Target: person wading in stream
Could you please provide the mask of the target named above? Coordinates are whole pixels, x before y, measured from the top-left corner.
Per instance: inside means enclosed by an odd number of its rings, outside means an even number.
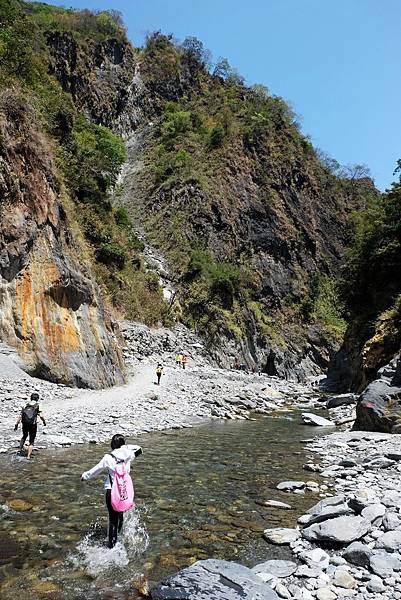
[[[22,409],[20,414],[14,427],[14,430],[17,431],[19,423],[22,421],[22,430],[23,434],[20,443],[20,453],[22,453],[25,442],[29,435],[29,443],[27,455],[27,459],[30,459],[33,451],[33,447],[37,432],[37,420],[38,416],[42,421],[44,426],[46,426],[46,422],[44,417],[41,413],[41,407],[39,403],[39,394],[32,392],[30,400]]]
[[[119,465],[129,474],[131,462],[142,453],[141,447],[136,445],[126,445],[124,436],[120,434],[115,434],[111,440],[111,452],[104,455],[100,462],[91,469],[85,472],[81,476],[81,480],[89,480],[98,476],[102,471],[107,470],[107,475],[104,484],[106,505],[108,510],[109,517],[108,536],[108,544],[109,548],[113,548],[117,542],[118,533],[121,531],[123,524],[123,513],[116,510],[113,506],[112,488],[116,473],[120,471]]]

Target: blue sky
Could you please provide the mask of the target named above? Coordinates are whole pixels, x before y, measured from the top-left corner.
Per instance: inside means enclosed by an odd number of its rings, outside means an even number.
[[[299,115],[303,132],[311,137],[312,142],[342,163],[364,163],[368,165],[379,188],[384,189],[391,183],[396,162],[401,156],[401,139],[400,122],[401,72],[399,61],[401,54],[401,0],[126,0],[53,0],[52,4],[76,8],[104,9],[111,8],[121,11],[128,28],[129,37],[135,45],[142,45],[146,32],[158,30],[173,34],[181,40],[190,35],[198,37],[216,58],[225,57],[245,78],[248,84],[263,83],[274,94],[284,97]]]

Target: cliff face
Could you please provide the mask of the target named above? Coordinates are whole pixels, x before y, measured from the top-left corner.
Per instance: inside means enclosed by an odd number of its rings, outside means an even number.
[[[178,294],[173,310],[204,336],[220,365],[229,366],[236,358],[250,366],[260,365],[267,373],[302,379],[327,367],[330,356],[340,337],[343,324],[330,295],[349,238],[348,215],[358,203],[345,181],[337,180],[320,164],[310,143],[300,135],[283,100],[254,93],[240,83],[233,83],[208,74],[198,57],[176,47],[164,35],[151,37],[145,50],[138,53],[120,39],[91,43],[83,57],[71,35],[53,33],[47,35],[52,71],[66,92],[70,93],[78,109],[97,123],[110,126],[123,135],[127,141],[128,159],[119,182],[119,200],[127,209],[138,231],[166,256]],[[207,254],[206,260],[215,265],[232,265],[238,272],[242,283],[234,290],[215,292],[226,283],[209,281],[202,275],[188,275],[192,254],[200,250]],[[323,322],[334,311],[332,322]]]
[[[401,344],[401,181],[397,180],[384,194],[366,198],[366,208],[359,213],[355,229],[355,235],[345,264],[343,290],[350,316],[350,321],[342,348],[331,363],[328,376],[328,384],[333,388],[344,390],[360,390],[377,377],[378,371],[388,363],[400,352]],[[399,160],[397,172],[401,164]]]
[[[260,85],[250,89],[224,64],[211,75],[200,43],[193,39],[181,46],[162,34],[151,35],[143,49],[133,49],[113,15],[74,11],[33,3],[11,1],[14,12],[3,17],[13,35],[33,30],[17,81],[30,93],[44,122],[25,116],[25,143],[18,144],[16,117],[3,119],[1,184],[8,199],[3,204],[2,272],[4,280],[2,330],[9,341],[18,346],[31,370],[52,378],[84,385],[109,384],[121,380],[120,360],[113,336],[113,327],[103,309],[95,277],[120,315],[153,324],[180,319],[203,335],[219,363],[226,366],[237,360],[271,373],[301,379],[326,367],[331,353],[342,337],[345,322],[337,305],[336,278],[349,237],[348,216],[360,201],[350,181],[336,177],[322,164],[309,141],[300,132],[293,114],[283,100],[270,95]],[[143,268],[142,238],[166,257],[176,294],[169,306],[163,301],[156,277]],[[122,159],[121,140],[107,128],[124,137],[129,156],[111,198]],[[8,55],[11,72],[17,55],[13,44]],[[80,255],[87,254],[91,267],[84,266]]]
[[[2,340],[17,348],[24,366],[30,373],[69,385],[99,387],[123,382],[123,367],[112,322],[105,312],[98,288],[79,258],[81,249],[75,241],[68,220],[60,202],[60,190],[50,158],[49,143],[41,131],[34,114],[28,109],[23,97],[13,90],[2,93],[0,100],[0,270],[1,279],[0,296],[0,333]]]

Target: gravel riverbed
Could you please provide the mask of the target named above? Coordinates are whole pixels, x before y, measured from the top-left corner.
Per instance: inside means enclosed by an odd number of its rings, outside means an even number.
[[[321,405],[319,395],[313,387],[268,376],[219,369],[213,365],[200,341],[184,328],[152,331],[141,325],[126,322],[123,327],[126,344],[124,352],[129,374],[128,384],[121,387],[97,391],[72,389],[29,377],[6,356],[0,358],[1,405],[3,418],[0,423],[0,452],[7,452],[18,447],[20,433],[13,429],[19,411],[34,390],[39,393],[48,425],[39,429],[36,448],[107,441],[117,431],[134,438],[141,433],[165,429],[188,427],[210,418],[237,419],[253,418],[255,414],[266,414],[300,408],[309,413]],[[347,430],[305,441],[310,458],[305,465],[305,481],[280,482],[278,489],[287,491],[289,505],[293,494],[301,494],[312,488],[307,473],[319,473],[326,481],[313,489],[321,500],[301,516],[293,529],[266,530],[264,534],[269,543],[289,546],[294,559],[285,561],[270,560],[267,549],[266,560],[252,569],[254,575],[274,591],[271,597],[301,600],[332,600],[350,597],[360,600],[401,600],[401,443],[396,435],[353,431]],[[355,405],[351,404],[330,411],[330,418],[338,422],[352,421]],[[190,357],[187,370],[175,364],[175,352],[182,350]],[[160,387],[156,383],[155,367],[160,360],[165,365]],[[272,498],[270,507],[286,510]],[[174,588],[174,575],[169,584]],[[157,589],[152,597],[159,598]]]

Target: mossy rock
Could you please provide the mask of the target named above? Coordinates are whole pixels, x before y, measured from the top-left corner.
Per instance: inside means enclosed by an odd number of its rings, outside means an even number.
[[[33,505],[26,501],[21,499],[16,499],[8,501],[8,504],[11,509],[18,512],[26,512],[32,510],[33,506]]]

